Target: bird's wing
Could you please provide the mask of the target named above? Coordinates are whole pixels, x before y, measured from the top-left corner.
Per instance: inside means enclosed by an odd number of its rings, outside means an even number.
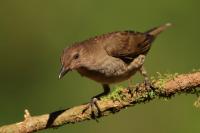
[[[107,40],[104,44],[104,48],[108,55],[118,58],[122,59],[124,62],[129,63],[136,57],[141,54],[146,54],[150,48],[150,45],[153,40],[153,36],[143,33],[136,32],[130,31],[127,31],[123,32],[118,32],[111,34],[110,35]]]

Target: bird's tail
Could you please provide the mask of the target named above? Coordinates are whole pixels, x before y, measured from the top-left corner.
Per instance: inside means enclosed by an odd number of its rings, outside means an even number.
[[[146,33],[150,35],[155,36],[159,35],[161,32],[165,30],[172,25],[171,23],[167,23],[158,27],[156,27],[147,31]]]

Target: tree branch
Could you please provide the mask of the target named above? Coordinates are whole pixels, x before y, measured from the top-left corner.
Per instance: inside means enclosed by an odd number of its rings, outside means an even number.
[[[173,74],[161,75],[159,74],[158,78],[152,78],[152,85],[151,89],[147,89],[144,84],[145,83],[138,84],[133,87],[123,88],[119,88],[117,89],[109,95],[97,101],[98,106],[102,114],[96,117],[101,117],[117,112],[126,107],[141,103],[142,102],[148,102],[156,98],[169,98],[174,95],[178,93],[190,93],[194,94],[200,91],[194,88],[200,87],[200,72],[193,72],[193,73],[177,75],[178,74]],[[45,129],[50,128],[61,126],[65,124],[80,122],[87,120],[91,120],[92,118],[91,112],[91,108],[87,109],[83,114],[83,110],[87,107],[88,103],[87,104],[76,106],[71,108],[58,111],[48,114],[37,116],[31,116],[27,109],[25,110],[24,121],[17,123],[0,127],[0,133],[30,133]],[[96,108],[96,113],[99,112]]]

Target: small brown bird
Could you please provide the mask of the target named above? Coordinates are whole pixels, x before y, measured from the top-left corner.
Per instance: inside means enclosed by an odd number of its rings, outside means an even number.
[[[102,84],[104,92],[93,97],[93,103],[95,99],[107,94],[110,92],[109,84],[120,82],[128,79],[138,71],[140,71],[143,76],[145,76],[145,81],[148,80],[146,72],[143,67],[145,56],[149,50],[151,46],[151,44],[154,40],[158,34],[159,34],[172,24],[168,23],[167,24],[154,28],[144,33],[131,31],[122,31],[109,33],[94,37],[84,41],[76,43],[69,47],[64,49],[63,53],[61,57],[61,61],[62,67],[60,73],[59,78],[61,78],[68,72],[72,70],[77,70],[81,75],[89,78],[98,82]]]

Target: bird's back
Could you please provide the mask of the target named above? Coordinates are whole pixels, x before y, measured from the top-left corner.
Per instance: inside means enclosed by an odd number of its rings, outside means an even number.
[[[147,54],[147,53],[151,47],[151,44],[158,34],[159,34],[163,31],[168,27],[171,25],[168,22],[167,24],[157,27],[154,28],[143,33],[139,32],[131,31],[121,31],[113,32],[105,34],[91,38],[85,41],[81,42],[81,44],[86,45],[90,48],[91,50],[94,45],[95,50],[101,49],[105,50],[108,55],[114,57],[122,59],[125,62],[129,64],[134,58],[141,54]]]
[[[129,63],[136,57],[141,54],[146,54],[150,48],[150,44],[154,39],[154,37],[145,33],[136,32],[132,31],[120,31],[116,32],[113,32],[109,33],[94,37],[82,42],[81,44],[91,50],[96,50],[96,52],[103,49],[106,53],[107,55],[118,58],[122,59],[124,62]]]

